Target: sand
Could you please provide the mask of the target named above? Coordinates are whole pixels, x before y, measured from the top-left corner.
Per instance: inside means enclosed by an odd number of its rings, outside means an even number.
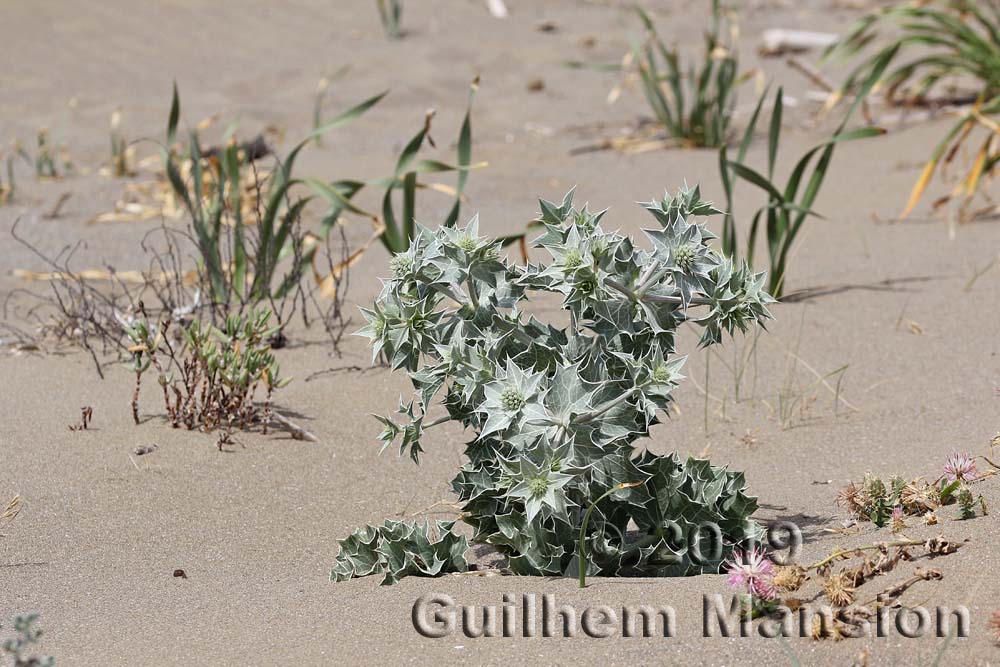
[[[378,450],[373,412],[389,412],[408,387],[407,377],[378,369],[309,375],[322,369],[369,364],[363,340],[349,339],[338,359],[318,331],[295,328],[291,347],[277,352],[283,371],[296,377],[277,403],[319,436],[319,443],[248,434],[222,454],[213,436],[169,428],[152,390],[142,395],[142,425],[133,426],[128,406],[133,380],[127,370],[112,366],[102,382],[83,353],[1,356],[0,502],[19,493],[24,509],[0,539],[0,623],[23,611],[40,611],[44,650],[63,664],[653,664],[849,664],[865,650],[871,664],[931,664],[944,639],[889,637],[836,641],[702,637],[702,596],[729,592],[722,575],[662,580],[593,580],[585,591],[573,579],[455,576],[380,586],[377,576],[334,585],[328,579],[339,539],[361,524],[414,515],[439,500],[453,500],[449,485],[468,435],[449,425],[435,434],[419,467]],[[385,41],[372,3],[301,0],[291,3],[172,3],[169,7],[110,1],[81,8],[53,1],[7,6],[0,33],[9,61],[0,98],[1,137],[31,141],[35,127],[47,124],[90,174],[35,184],[21,171],[22,200],[0,210],[0,290],[5,295],[25,286],[9,270],[46,268],[6,233],[18,218],[24,235],[50,252],[78,238],[87,240],[77,265],[140,269],[136,244],[158,222],[85,224],[96,213],[110,210],[124,184],[93,173],[106,157],[108,115],[122,105],[128,137],[162,137],[172,79],[178,80],[187,120],[239,114],[246,136],[269,123],[286,129],[285,149],[308,132],[315,81],[347,62],[354,68],[337,84],[327,108],[340,108],[386,88],[392,92],[374,111],[302,156],[300,173],[330,178],[383,176],[429,106],[436,108],[437,157],[450,160],[468,82],[478,73],[483,83],[474,110],[475,158],[491,165],[471,177],[464,215],[480,211],[484,233],[510,233],[534,216],[538,197],[555,198],[576,183],[579,200],[610,209],[607,226],[635,234],[648,220],[635,202],[687,183],[700,183],[707,197],[722,201],[713,151],[597,152],[571,158],[570,150],[621,130],[647,111],[636,90],[609,107],[603,101],[616,76],[561,67],[563,59],[616,60],[638,26],[615,2],[510,2],[510,18],[492,19],[480,1],[407,2],[404,40]],[[745,472],[762,505],[757,518],[795,520],[805,533],[802,561],[814,561],[838,548],[890,539],[890,532],[864,524],[850,537],[827,532],[848,517],[833,502],[837,488],[867,472],[936,478],[951,450],[985,452],[998,426],[1000,271],[992,270],[964,290],[972,274],[1000,251],[995,223],[964,225],[954,233],[922,209],[906,224],[876,224],[898,212],[931,144],[946,126],[939,120],[840,148],[817,208],[826,218],[808,223],[787,279],[791,288],[832,287],[825,296],[773,308],[776,320],[758,344],[758,372],[748,374],[736,403],[733,374],[713,358],[707,428],[704,407],[705,358],[688,332],[678,347],[692,354],[676,417],[653,431],[652,449],[699,454]],[[500,605],[504,594],[553,594],[561,605],[670,605],[677,612],[674,638],[422,638],[413,628],[410,611],[420,595],[448,594],[460,605]],[[968,606],[972,636],[949,643],[939,664],[989,664],[1000,661],[986,623],[999,595],[996,514],[957,523],[947,507],[938,526],[910,528],[910,536],[972,540],[956,554],[920,565],[940,568],[944,580],[919,584],[903,597],[907,604]],[[778,79],[800,104],[787,112],[783,149],[790,158],[825,136],[813,124],[806,83],[779,60],[756,61],[756,36],[765,26],[838,30],[858,14],[826,2],[755,3],[742,22],[744,63]],[[791,352],[797,386],[846,365],[837,410],[833,393],[818,385],[805,392],[810,407],[784,426],[776,412]],[[704,22],[703,2],[666,2],[658,4],[664,29],[693,46]],[[352,271],[350,301],[369,304],[386,269],[386,252],[376,247]],[[870,596],[913,572],[909,565],[863,589]],[[990,508],[1000,507],[1000,481],[976,484]],[[92,430],[68,431],[84,404],[95,410]],[[42,218],[62,192],[73,193],[57,220]],[[425,211],[431,221],[451,203],[431,195]],[[758,199],[743,186],[736,205],[746,212]],[[360,221],[349,230],[355,244],[370,232]],[[552,34],[535,30],[542,19],[556,22]],[[528,81],[540,77],[545,90],[528,93]],[[750,85],[742,90],[742,111],[754,96]],[[156,444],[155,452],[138,457],[135,447]],[[750,160],[764,157],[759,141]]]

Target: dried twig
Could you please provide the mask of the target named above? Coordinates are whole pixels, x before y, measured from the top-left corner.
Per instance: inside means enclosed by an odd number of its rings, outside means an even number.
[[[303,440],[311,442],[319,442],[318,438],[309,431],[293,422],[276,411],[271,410],[270,415],[270,420],[274,422],[287,431],[293,439],[299,440]]]

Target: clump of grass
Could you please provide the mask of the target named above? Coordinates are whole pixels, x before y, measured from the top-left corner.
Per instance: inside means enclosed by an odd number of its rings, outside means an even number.
[[[718,147],[727,141],[731,119],[736,100],[736,87],[739,83],[737,54],[730,39],[724,36],[727,25],[719,0],[712,0],[712,28],[705,36],[705,45],[701,61],[697,69],[693,63],[683,64],[676,48],[668,48],[658,33],[652,20],[647,13],[637,6],[636,11],[646,31],[646,38],[642,44],[633,46],[632,57],[637,66],[645,96],[657,120],[671,137],[690,147]]]
[[[154,326],[146,318],[138,319],[126,330],[131,342],[131,369],[135,372],[136,384],[131,405],[134,422],[139,424],[138,403],[142,375],[151,368],[155,369],[162,392],[167,417],[173,427],[211,431],[222,428],[225,442],[232,430],[245,430],[259,423],[265,435],[271,418],[271,401],[274,390],[284,387],[291,379],[279,377],[279,367],[270,349],[269,341],[281,328],[269,325],[271,314],[267,309],[259,309],[249,316],[231,315],[220,329],[196,319],[183,330],[181,343],[175,347],[170,330],[172,322],[168,319]],[[256,390],[262,386],[265,392],[263,406],[258,406],[254,400]]]
[[[18,155],[32,168],[35,178],[39,180],[60,178],[59,165],[57,161],[57,155],[47,128],[41,126],[36,133],[36,147],[34,156],[18,141],[14,142],[13,150]],[[72,165],[64,148],[58,158],[62,162],[63,171],[67,172],[72,169]]]
[[[386,36],[390,41],[402,38],[401,22],[403,5],[402,0],[376,0],[376,3],[381,23]]]
[[[787,268],[792,246],[807,218],[816,214],[812,208],[829,168],[837,144],[882,134],[885,130],[869,127],[847,130],[846,126],[851,116],[879,79],[891,59],[890,55],[880,58],[879,65],[870,75],[836,131],[829,139],[812,148],[798,159],[783,188],[775,185],[774,178],[779,149],[783,110],[783,93],[780,87],[775,94],[769,126],[766,172],[762,173],[746,165],[745,161],[768,91],[761,96],[742,137],[735,160],[729,160],[727,146],[721,146],[719,153],[720,174],[727,200],[727,214],[723,224],[722,241],[724,251],[736,257],[742,256],[752,267],[756,267],[755,252],[759,236],[763,236],[769,263],[769,290],[777,299],[783,295]],[[767,201],[753,216],[745,245],[740,249],[733,212],[733,194],[737,178],[757,187],[767,195]]]
[[[262,174],[255,161],[270,151],[262,140],[241,144],[234,139],[235,126],[231,126],[224,138],[224,147],[210,152],[203,151],[197,131],[190,132],[186,150],[180,151],[174,147],[180,114],[179,96],[175,85],[167,132],[167,148],[162,152],[165,168],[173,192],[190,215],[193,234],[199,252],[200,268],[209,284],[211,301],[226,308],[252,306],[263,301],[282,300],[296,292],[313,253],[300,229],[300,218],[311,197],[292,198],[291,188],[301,181],[293,176],[294,164],[299,153],[313,137],[353,120],[377,103],[386,93],[377,95],[329,120],[294,147],[272,172]],[[348,207],[350,196],[342,197]]]
[[[933,105],[955,101],[973,101],[971,108],[959,113],[959,118],[935,147],[912,191],[900,217],[905,218],[918,203],[938,167],[950,164],[963,147],[972,144],[975,157],[971,166],[950,193],[933,202],[935,210],[956,198],[962,198],[959,213],[962,220],[977,217],[981,212],[970,212],[969,207],[985,177],[990,177],[1000,159],[1000,38],[1000,4],[995,0],[919,0],[877,10],[861,18],[838,43],[827,49],[826,56],[860,57],[860,63],[850,72],[841,89],[828,101],[830,107],[873,72],[881,60],[894,61],[894,65],[880,81],[888,103],[905,105]],[[880,30],[887,27],[897,31],[872,54],[866,48],[880,41]],[[954,91],[961,81],[976,82],[972,96],[956,95]],[[915,56],[904,62],[897,62],[906,52]],[[978,139],[972,139],[976,130],[982,131]],[[947,91],[942,99],[941,90]]]

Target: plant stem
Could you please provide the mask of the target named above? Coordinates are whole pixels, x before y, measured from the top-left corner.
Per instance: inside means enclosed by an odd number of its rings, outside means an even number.
[[[636,293],[639,298],[644,297],[647,290],[655,284],[666,274],[670,267],[663,267],[658,271],[646,280],[642,282]],[[658,264],[658,262],[653,264],[654,266]]]
[[[892,542],[888,542],[854,548],[837,550],[829,556],[805,568],[807,570],[816,569],[844,555],[851,554],[858,551],[862,551],[878,549],[885,547],[916,546],[925,543],[920,540],[906,539]]]
[[[636,294],[641,295],[650,282],[654,273],[659,266],[659,260],[653,260],[641,276],[637,284]]]
[[[580,415],[573,419],[573,423],[580,424],[586,424],[602,416],[609,411],[627,400],[634,394],[650,384],[650,381],[644,383],[636,386],[617,397],[606,402],[591,412]]]
[[[592,512],[599,502],[619,490],[636,486],[643,484],[645,482],[632,482],[630,483],[623,483],[616,485],[604,493],[588,507],[581,524],[578,543],[578,558],[579,588],[586,588],[586,529]]]
[[[643,292],[638,292],[634,291],[611,278],[605,278],[604,283],[608,286],[613,288],[634,301],[643,301],[661,303],[683,304],[683,299],[679,296],[648,295]],[[702,297],[692,297],[689,302],[690,305],[712,305],[714,302],[710,299]]]
[[[452,420],[451,415],[444,415],[430,422],[423,425],[423,428],[429,428]]]
[[[463,298],[446,285],[432,284],[432,287],[462,306],[466,305],[469,302]]]
[[[479,304],[478,297],[474,282],[470,273],[467,280],[469,295],[473,306],[477,311],[479,308]]]

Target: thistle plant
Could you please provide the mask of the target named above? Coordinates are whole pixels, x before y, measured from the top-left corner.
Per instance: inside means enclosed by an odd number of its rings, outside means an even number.
[[[358,530],[346,539],[339,541],[340,552],[331,574],[332,581],[341,581],[376,573],[384,573],[382,584],[387,585],[395,583],[404,576],[438,576],[446,573],[467,571],[468,567],[465,554],[468,545],[465,537],[455,534],[452,530],[454,522],[436,522],[436,536],[427,523],[417,524],[389,520],[379,527],[367,526]]]
[[[985,500],[980,496],[974,495],[968,485],[984,477],[978,470],[975,457],[968,453],[954,453],[948,456],[941,476],[932,483],[918,477],[908,481],[898,476],[892,476],[886,481],[870,473],[866,473],[861,484],[851,482],[838,492],[836,502],[860,520],[870,521],[879,527],[891,524],[895,529],[902,524],[906,516],[924,517],[925,524],[937,523],[937,509],[958,502],[958,517],[964,519],[974,517],[977,504],[986,515]]]
[[[637,452],[637,441],[667,414],[686,357],[675,355],[676,329],[687,320],[702,328],[701,346],[719,344],[724,335],[764,325],[772,299],[763,289],[765,276],[733,263],[708,245],[715,237],[698,218],[720,213],[694,189],[644,204],[658,224],[645,232],[651,245],[641,249],[630,238],[600,227],[605,213],[573,208],[571,191],[560,204],[541,201],[543,233],[535,243],[552,257],[549,264],[517,266],[500,256],[501,243],[480,236],[475,217],[466,227],[431,230],[420,226],[408,251],[393,258],[392,271],[372,309],[362,309],[368,324],[359,332],[370,339],[374,355],[409,373],[417,394],[398,409],[403,418],[380,417],[383,448],[398,441],[400,454],[419,462],[428,428],[452,420],[473,431],[465,463],[451,484],[463,504],[463,520],[473,527],[473,542],[491,544],[507,556],[511,571],[524,575],[577,574],[577,553],[587,553],[586,573],[616,576],[668,576],[717,571],[736,548],[759,536],[759,527],[748,518],[758,505],[747,493],[744,475],[713,466],[706,460]],[[523,311],[535,293],[559,296],[568,319],[566,327],[543,322]],[[439,398],[447,414],[434,418],[428,413]]]
[[[209,431],[221,428],[226,435],[235,429],[247,429],[259,422],[265,434],[271,418],[271,400],[274,391],[287,385],[291,378],[280,378],[279,367],[270,350],[268,341],[280,328],[269,326],[270,312],[262,307],[249,316],[230,315],[221,329],[197,320],[184,328],[179,346],[172,342],[170,319],[153,326],[145,318],[125,324],[126,333],[132,342],[130,368],[135,372],[136,384],[131,406],[135,423],[139,424],[138,401],[142,375],[153,367],[162,391],[166,414],[172,426]],[[265,393],[263,407],[255,404],[255,394],[262,385]]]

